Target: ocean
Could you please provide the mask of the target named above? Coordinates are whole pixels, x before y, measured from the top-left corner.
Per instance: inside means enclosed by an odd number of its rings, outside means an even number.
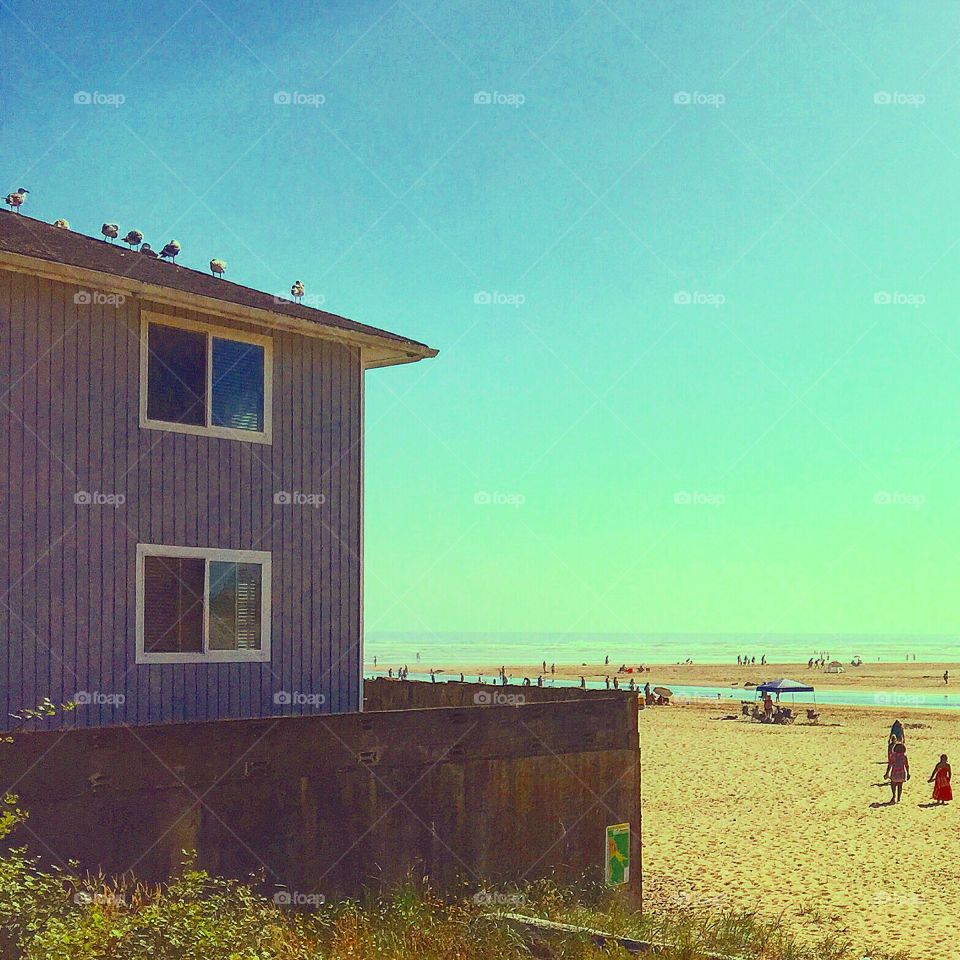
[[[951,636],[911,635],[730,634],[518,633],[450,632],[434,633],[424,632],[369,632],[365,637],[364,659],[369,665],[375,655],[380,663],[415,663],[419,651],[422,665],[486,665],[536,663],[546,660],[560,664],[601,663],[607,655],[612,663],[677,663],[689,659],[697,663],[735,663],[738,655],[782,663],[803,662],[822,655],[847,663],[857,655],[865,662],[903,662],[908,658],[923,662],[960,662],[960,638]]]

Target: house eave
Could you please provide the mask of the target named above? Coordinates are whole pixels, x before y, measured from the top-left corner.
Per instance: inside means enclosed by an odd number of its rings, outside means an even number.
[[[360,331],[345,330],[320,322],[292,317],[259,308],[236,304],[214,298],[73,265],[0,250],[0,268],[55,281],[79,285],[173,307],[192,310],[225,319],[337,342],[359,349],[366,369],[415,362],[437,356],[439,351],[413,341],[398,340]]]

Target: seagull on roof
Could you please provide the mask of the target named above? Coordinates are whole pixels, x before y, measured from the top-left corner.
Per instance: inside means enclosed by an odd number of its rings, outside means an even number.
[[[117,238],[119,234],[119,226],[114,223],[102,223],[101,232],[105,239],[111,241]]]
[[[170,240],[162,249],[160,253],[160,258],[169,258],[175,262],[175,258],[181,252],[181,244],[176,240]]]
[[[137,248],[143,241],[143,234],[138,230],[130,230],[127,235],[123,238],[123,242],[127,244],[132,248],[136,246]]]
[[[210,268],[212,275],[222,277],[227,268],[227,262],[221,259],[211,259],[210,264]]]
[[[20,187],[16,191],[11,193],[6,196],[5,201],[11,208],[11,210],[16,210],[19,214],[21,205],[25,202],[26,196],[30,192],[26,188]]]
[[[296,280],[291,288],[291,294],[294,300],[299,303],[302,299],[305,293],[305,289],[303,284],[300,280]]]
[[[157,259],[159,255],[154,251],[149,243],[142,243],[139,252],[146,256],[150,258]]]
[[[61,218],[54,221],[53,225],[56,227],[69,230],[70,226],[69,221]]]

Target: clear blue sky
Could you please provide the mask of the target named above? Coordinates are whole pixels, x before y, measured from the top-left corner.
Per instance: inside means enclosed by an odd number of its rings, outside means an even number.
[[[437,360],[368,377],[367,625],[370,630],[770,631],[955,632],[960,558],[960,329],[956,309],[960,247],[960,17],[952,4],[747,0],[732,4],[536,0],[526,3],[405,0],[322,4],[181,2],[56,4],[0,0],[4,188],[30,187],[27,212],[94,234],[105,219],[183,244],[182,262],[203,268],[212,255],[229,260],[228,278],[274,292],[298,278],[333,311],[425,340],[442,351]]]

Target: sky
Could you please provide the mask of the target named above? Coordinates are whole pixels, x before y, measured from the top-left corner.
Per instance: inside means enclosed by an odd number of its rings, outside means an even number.
[[[366,626],[368,631],[873,633],[956,634],[960,553],[960,340],[956,299],[960,238],[960,12],[951,4],[827,0],[639,3],[616,0],[273,2],[51,3],[0,0],[0,163],[8,185],[32,190],[25,212],[95,235],[106,219],[184,244],[180,262],[203,269],[214,255],[229,261],[227,278],[274,293],[301,278],[314,305],[424,341],[441,350],[437,359],[367,374]]]

